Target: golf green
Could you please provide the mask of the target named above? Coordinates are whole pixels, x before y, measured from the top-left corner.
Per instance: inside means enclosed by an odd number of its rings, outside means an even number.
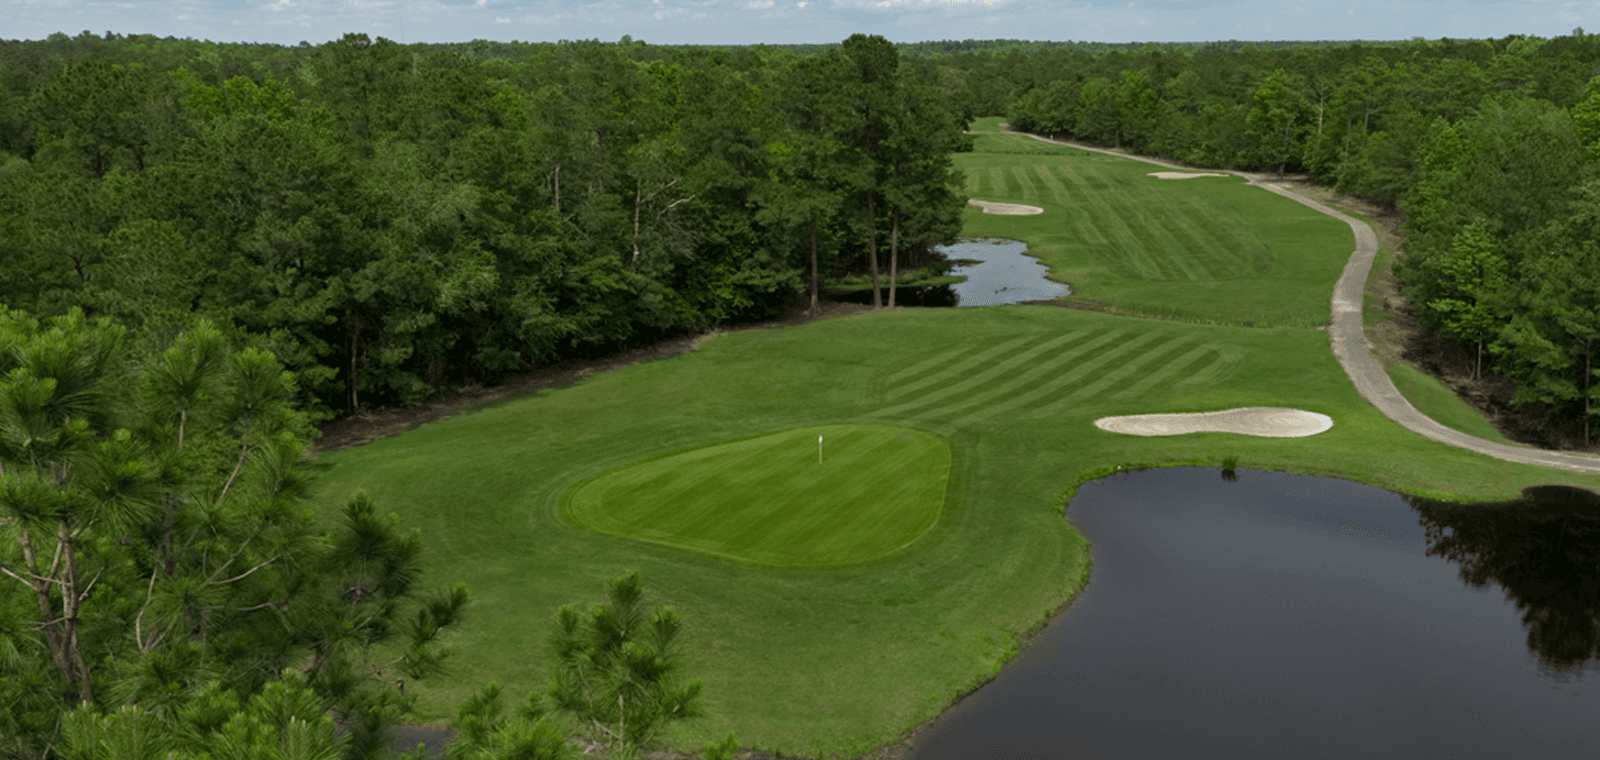
[[[675,453],[635,463],[576,484],[563,502],[563,515],[574,524],[616,535],[774,566],[832,566],[864,561],[890,554],[912,543],[937,522],[944,500],[951,462],[950,448],[937,437],[911,429],[876,425],[828,425],[789,430]]]

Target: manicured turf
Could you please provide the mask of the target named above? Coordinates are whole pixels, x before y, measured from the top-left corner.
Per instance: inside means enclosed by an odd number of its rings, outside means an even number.
[[[1349,254],[1353,240],[1347,226],[1326,216],[1306,213],[1301,205],[1251,186],[1238,177],[1162,180],[1146,175],[1163,169],[1149,164],[1046,143],[1022,135],[978,134],[974,152],[956,155],[957,166],[966,173],[965,192],[975,199],[1032,204],[1046,210],[1035,217],[1001,217],[968,209],[963,234],[1021,238],[1051,270],[1051,278],[1073,286],[1072,300],[1093,302],[1123,311],[1214,323],[1309,327],[1328,324],[1331,287]]]
[[[942,508],[951,462],[950,449],[936,437],[914,430],[883,426],[833,425],[798,429],[701,448],[633,464],[576,486],[566,501],[564,514],[574,523],[616,535],[776,566],[828,566],[870,560],[904,548],[934,525]]]
[[[632,567],[641,571],[651,602],[674,605],[687,625],[681,640],[687,673],[704,680],[708,714],[667,734],[670,747],[691,752],[732,730],[744,745],[783,755],[856,757],[900,736],[994,674],[1027,635],[1083,586],[1089,571],[1088,541],[1060,517],[1065,500],[1082,481],[1130,465],[1218,464],[1224,455],[1238,455],[1238,467],[1339,476],[1420,494],[1491,500],[1516,496],[1525,485],[1562,482],[1600,490],[1600,478],[1501,462],[1432,442],[1396,427],[1356,394],[1319,330],[1251,328],[1152,320],[1047,306],[903,310],[710,337],[694,353],[586,377],[574,384],[498,403],[361,447],[320,456],[329,467],[319,496],[329,511],[362,488],[424,535],[430,584],[465,582],[475,595],[445,676],[407,683],[425,719],[443,723],[468,695],[494,680],[516,698],[547,683],[550,661],[545,645],[558,605],[598,599],[604,580]],[[575,484],[627,473],[637,463],[812,426],[869,424],[911,429],[946,442],[950,451],[949,482],[935,524],[905,548],[865,561],[828,567],[779,566],[738,560],[677,542],[644,541],[589,528],[563,515],[562,501]],[[1266,439],[1215,433],[1143,439],[1100,431],[1092,421],[1106,415],[1213,410],[1256,405],[1296,407],[1332,416],[1334,429],[1305,439]],[[1349,255],[1348,228],[1298,260],[1262,231],[1275,260],[1269,278],[1293,262]],[[1326,309],[1336,267],[1313,286],[1278,281],[1292,309]],[[1066,234],[1020,217],[988,217],[976,233],[1020,238]],[[1265,226],[1321,225],[1314,211],[1270,204]],[[1175,305],[1206,280],[1152,283],[1122,278],[1127,287],[1162,287]],[[1269,306],[1274,288],[1237,289],[1246,279],[1209,282]],[[1132,185],[1112,182],[1104,192],[1112,197]],[[1106,165],[1109,175],[1147,171]]]

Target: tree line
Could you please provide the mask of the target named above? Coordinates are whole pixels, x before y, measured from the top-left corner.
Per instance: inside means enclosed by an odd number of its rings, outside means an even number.
[[[272,353],[298,378],[297,400],[317,418],[410,403],[452,387],[483,382],[560,357],[611,349],[717,323],[770,317],[809,291],[814,305],[819,280],[850,270],[892,275],[903,251],[924,251],[958,233],[960,208],[950,157],[962,130],[932,63],[905,58],[883,38],[856,35],[821,55],[803,57],[772,50],[657,49],[637,42],[548,44],[527,59],[481,58],[352,34],[317,47],[233,46],[149,38],[66,38],[5,44],[0,56],[5,122],[0,129],[0,253],[7,265],[0,302],[44,317],[79,308],[154,335],[175,333],[207,318],[231,338]]]
[[[1588,447],[1600,412],[1600,343],[1600,251],[1594,242],[1600,229],[1600,36],[1579,31],[1551,40],[1518,36],[1495,40],[1418,40],[1381,48],[1357,43],[1342,47],[1121,53],[1092,57],[1081,53],[1042,51],[1031,56],[969,56],[961,73],[970,88],[984,82],[991,94],[969,92],[965,107],[1006,112],[1014,129],[1050,134],[1206,166],[1309,174],[1319,183],[1402,210],[1407,251],[1395,269],[1422,325],[1466,349],[1462,372],[1475,379],[1492,370],[1515,384],[1511,399],[1554,444],[1568,437]]]

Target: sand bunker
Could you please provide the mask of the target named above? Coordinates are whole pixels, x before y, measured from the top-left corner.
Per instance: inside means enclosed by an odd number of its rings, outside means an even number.
[[[994,202],[971,199],[968,205],[979,206],[986,214],[1005,215],[1036,215],[1044,213],[1044,209],[1030,205]]]
[[[1120,416],[1097,419],[1094,424],[1100,429],[1116,433],[1144,436],[1163,436],[1202,432],[1223,432],[1268,437],[1306,437],[1324,432],[1333,426],[1333,420],[1326,415],[1297,409],[1274,407],[1248,407],[1201,413],[1155,414]]]
[[[1160,179],[1167,180],[1187,179],[1201,177],[1227,177],[1231,175],[1221,173],[1205,172],[1185,172],[1164,171],[1150,173],[1146,176],[1152,176]]]

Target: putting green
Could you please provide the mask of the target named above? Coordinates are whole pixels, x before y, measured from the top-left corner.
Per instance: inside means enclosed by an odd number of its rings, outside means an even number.
[[[941,439],[912,429],[874,425],[830,425],[796,429],[700,448],[642,461],[577,484],[564,500],[563,515],[576,524],[604,532],[773,566],[833,566],[864,561],[887,555],[912,543],[939,520],[951,465],[951,451]],[[822,436],[823,460],[818,462],[818,435]]]

